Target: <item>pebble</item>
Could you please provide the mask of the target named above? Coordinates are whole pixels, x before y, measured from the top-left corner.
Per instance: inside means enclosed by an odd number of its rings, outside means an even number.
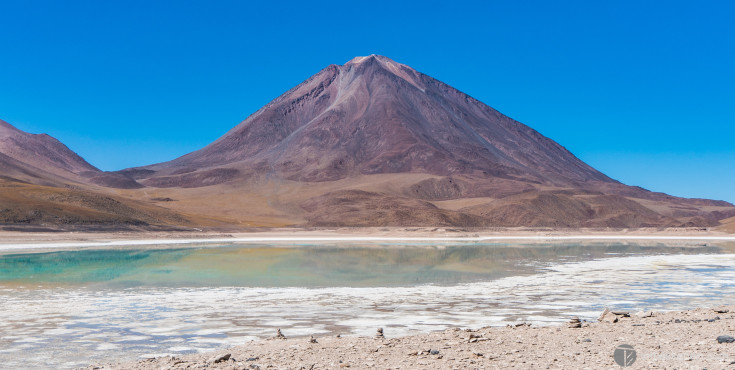
[[[731,343],[735,342],[735,338],[733,336],[725,335],[721,335],[723,336],[718,336],[717,339],[718,343]]]
[[[281,339],[286,339],[286,337],[282,334],[281,329],[277,329],[276,338]]]
[[[216,363],[218,363],[226,361],[230,359],[231,355],[232,354],[228,353],[226,354],[225,354],[213,357],[209,360],[209,362]]]

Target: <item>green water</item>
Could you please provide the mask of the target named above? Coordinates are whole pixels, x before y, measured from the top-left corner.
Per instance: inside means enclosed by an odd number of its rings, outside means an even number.
[[[168,287],[332,287],[411,286],[425,284],[450,285],[461,283],[492,280],[501,277],[534,273],[545,266],[557,263],[636,255],[721,253],[721,248],[710,246],[645,246],[623,243],[616,244],[514,245],[480,243],[448,245],[411,244],[331,245],[235,245],[215,247],[168,249],[128,249],[84,250],[0,255],[0,285],[85,285],[119,287],[161,286]]]

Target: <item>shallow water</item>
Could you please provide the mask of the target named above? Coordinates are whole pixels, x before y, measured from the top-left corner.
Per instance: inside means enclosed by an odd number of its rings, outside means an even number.
[[[287,336],[341,334],[372,335],[377,327],[384,327],[387,337],[458,326],[476,327],[522,321],[546,324],[569,320],[572,315],[591,320],[605,307],[627,310],[671,310],[735,302],[735,256],[730,249],[715,245],[640,245],[632,243],[541,244],[518,244],[458,243],[299,245],[231,245],[223,247],[175,249],[122,249],[92,250],[0,255],[0,360],[5,366],[76,367],[103,360],[125,360],[160,354],[182,354],[240,344],[252,339],[272,336],[279,327]],[[33,358],[18,356],[33,350]]]

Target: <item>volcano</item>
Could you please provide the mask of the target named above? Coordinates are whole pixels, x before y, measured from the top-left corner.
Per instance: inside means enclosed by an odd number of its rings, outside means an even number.
[[[561,146],[529,127],[507,117],[490,107],[443,83],[383,56],[356,57],[344,65],[331,65],[262,108],[211,145],[172,161],[142,168],[146,175],[143,183],[152,186],[173,186],[196,187],[228,180],[240,174],[246,176],[267,173],[271,176],[291,180],[312,182],[337,180],[360,175],[395,173],[423,173],[443,176],[460,175],[484,176],[559,186],[576,186],[591,181],[615,182],[608,177],[585,164]]]
[[[735,213],[728,202],[678,198],[621,184],[581,161],[558,143],[450,86],[384,56],[374,55],[354,58],[343,65],[330,65],[266,105],[210,145],[168,162],[121,171],[117,174],[172,198],[186,198],[184,210],[191,212],[215,213],[239,224],[260,225],[263,218],[280,225],[349,226],[433,226],[437,225],[488,226],[617,227],[674,226],[710,226]],[[216,211],[205,205],[217,204]]]
[[[68,182],[169,210],[199,226],[381,226],[542,227],[565,228],[594,227],[633,228],[644,227],[717,226],[735,214],[735,206],[723,201],[680,198],[620,183],[591,167],[550,138],[450,86],[384,56],[372,55],[353,59],[343,65],[330,65],[266,105],[208,146],[171,161],[114,172],[100,172],[53,138],[21,133],[6,124],[0,130],[7,138],[0,147],[0,164],[15,174],[42,171],[44,181]]]

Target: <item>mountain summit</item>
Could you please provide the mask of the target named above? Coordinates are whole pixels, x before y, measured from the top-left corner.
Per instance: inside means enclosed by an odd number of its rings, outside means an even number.
[[[582,162],[561,146],[527,126],[509,118],[471,97],[443,83],[383,56],[372,55],[353,59],[343,65],[331,65],[274,100],[207,147],[167,163],[144,167],[151,171],[144,183],[153,186],[200,186],[230,179],[240,173],[247,176],[264,171],[286,179],[301,181],[332,181],[363,174],[398,173],[424,173],[444,176],[462,174],[520,180],[552,185],[570,185],[593,181],[612,182],[609,178]],[[209,169],[211,176],[190,176],[193,171],[202,172]]]

